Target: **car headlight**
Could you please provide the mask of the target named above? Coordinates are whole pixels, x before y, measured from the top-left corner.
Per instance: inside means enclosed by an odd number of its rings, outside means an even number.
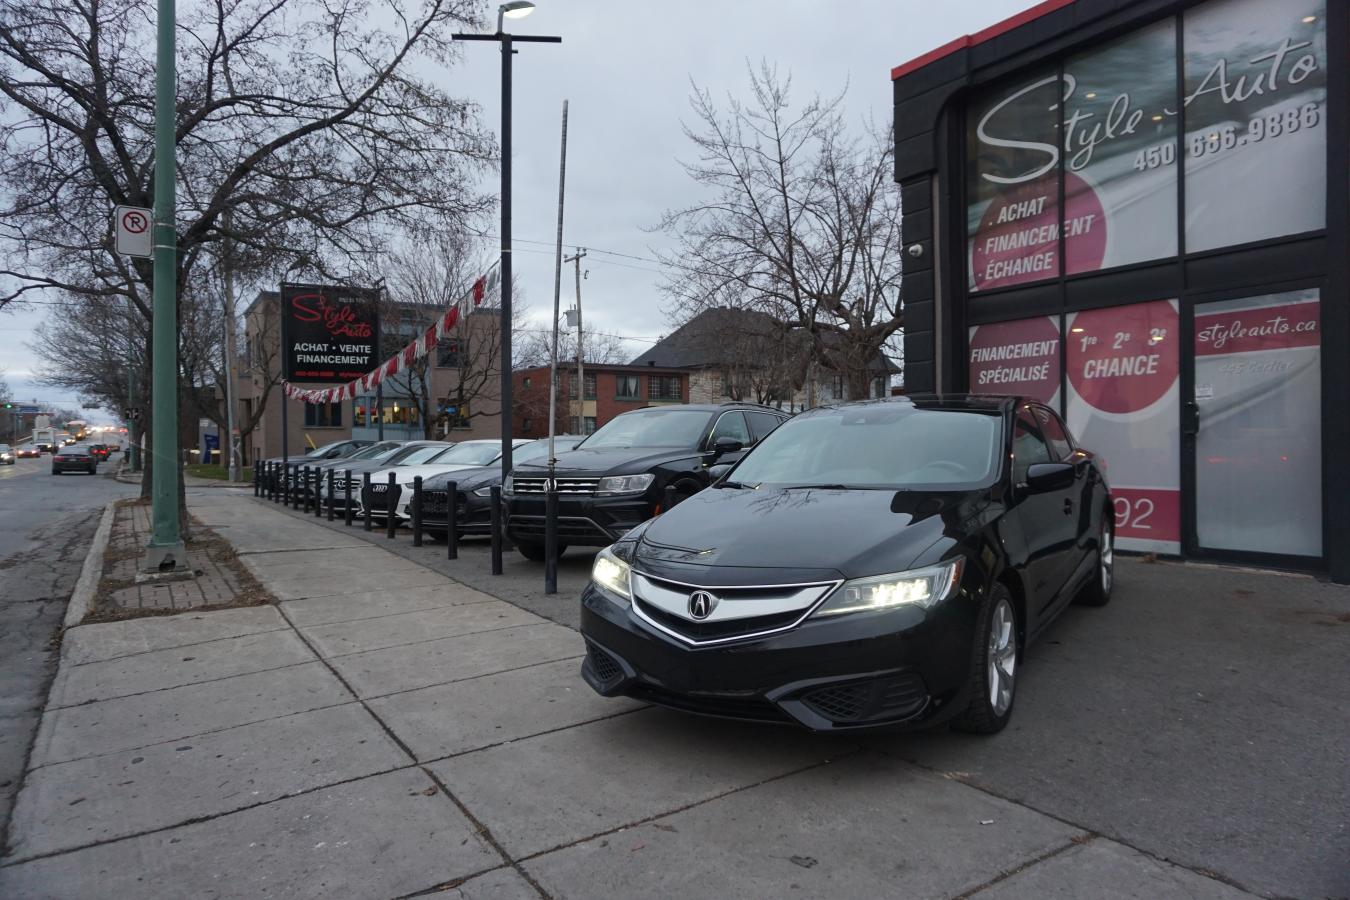
[[[949,596],[960,580],[965,560],[959,558],[938,566],[847,581],[815,611],[814,616],[828,616],[854,612],[883,610],[912,605],[927,609]]]
[[[504,478],[501,487],[501,491],[503,495],[509,495],[513,494],[513,477],[509,475]]]
[[[474,495],[478,497],[486,498],[491,496],[492,486],[488,485],[480,488],[473,491]]]
[[[631,602],[630,576],[631,570],[629,564],[614,554],[611,548],[607,547],[596,555],[591,574],[593,582],[608,592]]]
[[[597,484],[596,495],[607,495],[636,494],[644,492],[653,482],[655,475],[650,473],[635,475],[602,477]]]

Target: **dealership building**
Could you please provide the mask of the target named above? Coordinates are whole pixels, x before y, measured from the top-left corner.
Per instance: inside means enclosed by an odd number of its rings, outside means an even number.
[[[906,386],[912,391],[1019,393],[1039,398],[1061,411],[1082,444],[1104,456],[1116,503],[1117,543],[1123,549],[1311,571],[1350,583],[1350,165],[1347,132],[1350,98],[1350,4],[1325,0],[1049,0],[979,33],[952,42],[893,69],[895,172],[903,197]]]

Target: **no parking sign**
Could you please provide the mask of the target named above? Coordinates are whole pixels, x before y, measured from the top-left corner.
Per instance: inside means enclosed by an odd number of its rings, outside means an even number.
[[[115,244],[116,253],[148,258],[153,255],[152,234],[153,213],[150,209],[125,206],[116,206],[114,214]]]

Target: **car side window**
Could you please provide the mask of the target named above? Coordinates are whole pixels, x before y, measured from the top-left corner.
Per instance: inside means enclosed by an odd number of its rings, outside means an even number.
[[[1028,408],[1024,407],[1019,411],[1015,420],[1013,438],[1014,484],[1026,484],[1028,468],[1033,464],[1052,462],[1051,450],[1039,433],[1036,422]]]
[[[750,411],[745,413],[753,433],[756,442],[762,440],[785,420],[778,416],[771,413]]]
[[[1068,461],[1073,452],[1073,445],[1062,422],[1054,412],[1044,407],[1032,407],[1041,433],[1049,445],[1053,461]]]
[[[730,411],[721,415],[714,426],[709,438],[708,446],[712,447],[718,439],[729,438],[739,441],[744,448],[753,443],[744,415],[739,411]]]

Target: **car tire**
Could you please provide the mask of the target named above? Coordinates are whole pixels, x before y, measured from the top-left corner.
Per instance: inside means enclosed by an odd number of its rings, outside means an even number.
[[[517,550],[528,560],[535,562],[544,562],[546,558],[545,543],[524,542],[516,541],[515,545]],[[561,557],[569,545],[559,543],[557,549],[558,556]]]
[[[1094,568],[1094,577],[1079,593],[1075,598],[1075,602],[1081,605],[1095,607],[1105,606],[1110,601],[1114,579],[1114,534],[1112,506],[1108,504],[1107,511],[1103,516],[1097,539],[1096,564]]]
[[[968,707],[950,723],[952,730],[978,734],[993,734],[1002,730],[1010,719],[1015,705],[1017,664],[1019,651],[1018,624],[1012,595],[1005,584],[995,583],[978,617],[968,681]]]

